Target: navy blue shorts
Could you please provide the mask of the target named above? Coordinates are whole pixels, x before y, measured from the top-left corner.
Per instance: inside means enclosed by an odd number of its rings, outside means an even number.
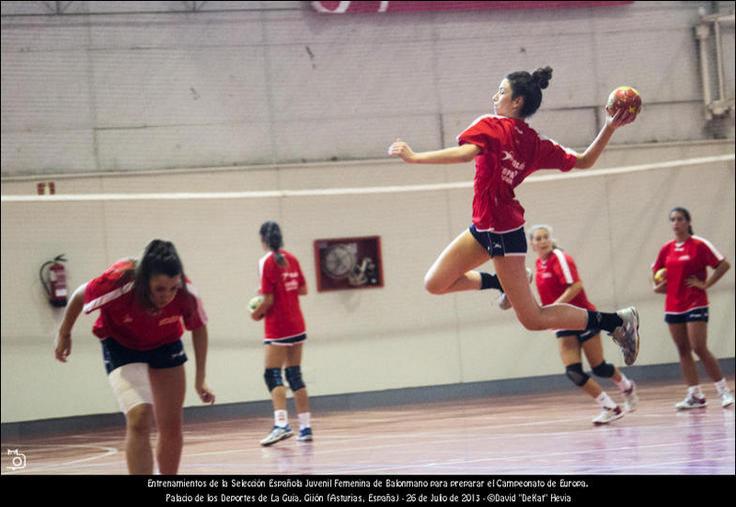
[[[708,306],[691,310],[685,313],[675,314],[665,314],[665,322],[669,324],[678,324],[699,321],[708,322],[709,312]]]
[[[474,223],[469,229],[470,232],[479,244],[485,248],[490,257],[512,255],[525,256],[527,252],[527,242],[525,232],[523,227],[506,233],[500,234],[488,231],[478,231]]]
[[[108,375],[114,370],[124,365],[134,363],[144,363],[148,364],[150,368],[159,369],[171,368],[179,366],[187,361],[187,357],[184,351],[181,339],[176,342],[164,345],[155,349],[146,351],[139,351],[125,347],[117,342],[112,338],[107,338],[101,341],[105,367]]]
[[[299,335],[287,338],[281,339],[273,339],[275,340],[267,339],[263,340],[264,345],[289,346],[292,346],[306,341],[307,337],[306,333],[304,333]]]
[[[557,338],[562,338],[568,336],[576,336],[578,340],[581,344],[592,338],[600,333],[600,329],[593,329],[589,330],[560,330],[555,333]]]

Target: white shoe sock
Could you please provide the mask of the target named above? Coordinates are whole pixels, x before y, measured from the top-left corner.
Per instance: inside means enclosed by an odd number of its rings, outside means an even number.
[[[606,392],[603,392],[595,399],[599,406],[605,409],[616,409],[617,405],[609,396]]]
[[[726,380],[727,379],[723,378],[717,382],[714,383],[714,384],[719,395],[730,392],[730,391],[727,385]]]
[[[704,395],[701,389],[701,385],[695,385],[693,386],[689,386],[688,389],[688,394],[689,396],[693,396],[699,398],[704,398]]]
[[[286,410],[275,410],[274,413],[274,417],[275,425],[282,428],[288,426],[288,415]]]
[[[622,373],[621,374],[621,380],[617,383],[614,379],[614,382],[622,393],[631,389],[632,385],[631,381]]]
[[[303,412],[305,413],[300,413],[298,414],[299,424],[300,430],[311,427],[310,426],[310,420],[311,416],[310,412]]]

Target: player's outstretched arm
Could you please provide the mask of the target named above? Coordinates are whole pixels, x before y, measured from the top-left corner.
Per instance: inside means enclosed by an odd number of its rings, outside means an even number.
[[[397,139],[388,149],[388,155],[401,158],[404,162],[411,163],[442,164],[447,164],[467,162],[474,159],[481,151],[479,147],[470,143],[435,151],[420,152],[418,153],[414,152],[408,144],[400,139]]]
[[[582,155],[578,154],[578,159],[574,167],[580,169],[592,168],[607,145],[616,129],[627,124],[632,122],[636,117],[623,109],[619,109],[614,116],[607,114],[606,122],[601,130],[595,139]]]

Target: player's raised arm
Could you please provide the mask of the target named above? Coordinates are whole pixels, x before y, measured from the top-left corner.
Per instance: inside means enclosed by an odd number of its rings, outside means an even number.
[[[411,163],[440,164],[447,164],[467,162],[474,159],[481,151],[479,147],[473,144],[465,144],[440,150],[415,153],[407,143],[398,138],[395,142],[391,144],[388,150],[389,155],[401,158],[404,162]]]
[[[610,94],[606,108],[607,115],[605,124],[595,139],[583,154],[578,154],[578,160],[574,167],[578,169],[585,169],[593,167],[610,140],[616,129],[633,122],[641,109],[641,99],[638,93],[634,88],[623,86],[617,88]]]

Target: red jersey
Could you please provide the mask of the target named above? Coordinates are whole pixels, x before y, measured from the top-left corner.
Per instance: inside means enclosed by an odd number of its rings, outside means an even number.
[[[660,268],[667,268],[666,276],[667,282],[665,304],[665,313],[672,314],[686,313],[694,309],[708,307],[708,301],[706,291],[695,287],[689,287],[686,282],[689,277],[694,276],[704,282],[707,278],[706,265],[715,268],[724,258],[708,240],[697,236],[691,236],[681,244],[675,240],[668,242],[662,247],[656,260],[652,265],[652,272],[656,273]]]
[[[536,270],[535,281],[543,305],[553,304],[571,284],[580,281],[576,266],[571,256],[559,249],[554,249],[547,259],[538,258],[536,262]],[[583,288],[568,304],[589,310],[595,310],[595,306],[589,302]]]
[[[518,229],[524,225],[524,209],[516,199],[514,189],[528,176],[537,170],[547,168],[568,171],[573,168],[577,160],[577,155],[551,140],[542,137],[522,120],[492,115],[486,115],[478,118],[463,132],[457,137],[459,146],[470,142],[482,149],[475,159],[476,168],[474,180],[473,221],[478,231],[492,231],[496,233],[503,233]]]
[[[307,284],[295,255],[283,250],[278,250],[286,262],[286,266],[281,266],[277,263],[274,253],[270,252],[259,260],[259,272],[261,283],[261,294],[273,294],[273,304],[265,315],[265,341],[293,338],[305,333],[306,329],[299,302],[299,289]]]
[[[86,284],[83,311],[88,314],[99,308],[100,314],[93,327],[93,333],[101,339],[112,337],[122,345],[131,349],[143,351],[150,350],[178,341],[183,333],[182,319],[187,330],[198,329],[207,323],[207,318],[201,301],[197,296],[190,282],[186,279],[187,291],[178,290],[174,300],[162,309],[154,310],[142,306],[136,298],[133,289],[133,281],[130,272],[135,269],[135,261],[131,259],[124,259],[116,262],[100,276],[91,280]]]

